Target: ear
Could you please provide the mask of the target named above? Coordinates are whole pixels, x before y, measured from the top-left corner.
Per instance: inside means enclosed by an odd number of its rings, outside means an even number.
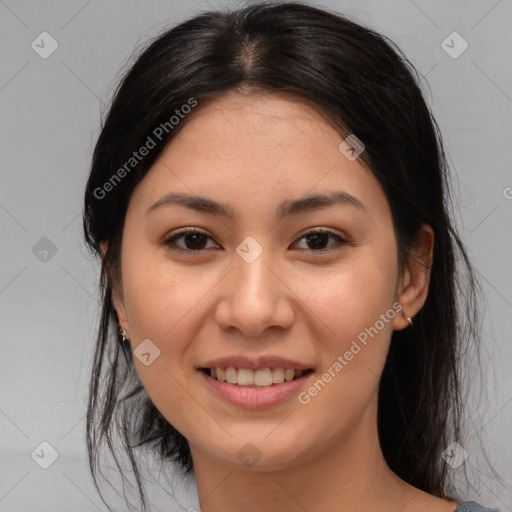
[[[105,242],[101,242],[100,245],[100,256],[103,261],[106,254],[108,246],[109,245]]]
[[[401,330],[410,325],[405,315],[409,316],[412,319],[419,312],[426,300],[428,294],[433,257],[434,237],[434,232],[430,225],[426,224],[422,224],[416,236],[415,242],[410,254],[399,285],[400,292],[398,296],[398,301],[402,306],[402,314],[396,315],[393,324],[395,330]]]
[[[127,319],[126,312],[124,304],[124,296],[123,292],[118,290],[118,283],[112,282],[112,299],[113,303],[118,319],[120,326],[120,330],[125,329],[126,331],[126,338],[129,339],[128,332],[129,334],[129,327]],[[102,261],[104,259],[108,248],[108,245],[105,243],[101,243],[100,248]]]

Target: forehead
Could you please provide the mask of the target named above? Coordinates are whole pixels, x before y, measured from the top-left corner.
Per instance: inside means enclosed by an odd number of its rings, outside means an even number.
[[[360,159],[351,162],[337,149],[343,138],[315,107],[293,94],[264,92],[251,94],[229,93],[201,104],[184,119],[176,134],[134,192],[134,200],[148,206],[165,193],[175,191],[211,197],[232,204],[237,201],[239,207],[255,206],[254,202],[270,204],[282,202],[283,197],[296,198],[315,192],[343,189],[373,207],[382,202],[382,192],[377,181]]]
[[[240,116],[245,119],[245,124],[257,128],[263,128],[258,125],[258,120],[270,119],[293,123],[301,118],[310,121],[313,117],[319,122],[325,122],[324,117],[315,104],[305,97],[285,91],[259,91],[248,90],[244,91],[229,91],[203,101],[188,118],[192,120],[196,120],[201,117],[229,114],[231,117]],[[252,119],[245,117],[250,111]]]
[[[236,142],[227,155],[238,150],[249,152],[256,142],[263,144],[267,141],[269,147],[294,136],[310,137],[316,146],[320,143],[332,145],[339,136],[337,132],[313,104],[300,96],[285,92],[258,92],[244,93],[228,92],[221,96],[208,100],[193,111],[184,121],[185,127],[179,131],[173,143],[192,143],[198,134],[203,134],[206,140],[201,143],[211,140],[228,144]]]

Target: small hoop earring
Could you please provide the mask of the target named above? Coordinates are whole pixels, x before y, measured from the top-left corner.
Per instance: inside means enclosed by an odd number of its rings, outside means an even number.
[[[402,312],[404,316],[408,321],[410,325],[413,325],[412,319],[407,315],[403,310],[402,308]]]

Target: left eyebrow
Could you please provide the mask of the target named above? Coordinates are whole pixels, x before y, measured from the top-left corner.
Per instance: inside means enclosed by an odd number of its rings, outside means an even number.
[[[367,210],[363,203],[356,197],[343,191],[332,191],[326,194],[317,194],[294,200],[287,200],[282,202],[277,209],[277,216],[280,219],[288,215],[292,215],[301,213],[324,207],[335,205],[352,206],[365,212],[367,212]]]
[[[286,200],[280,203],[277,209],[277,218],[281,219],[286,216],[294,215],[328,206],[336,205],[351,206],[366,212],[367,210],[363,203],[357,198],[343,191],[332,191],[326,194],[320,194],[307,196],[299,199],[290,200]],[[234,210],[228,205],[203,196],[195,195],[188,195],[180,193],[169,193],[161,198],[147,209],[145,213],[147,215],[156,209],[165,205],[180,205],[198,211],[211,214],[220,215],[232,219],[234,216]]]

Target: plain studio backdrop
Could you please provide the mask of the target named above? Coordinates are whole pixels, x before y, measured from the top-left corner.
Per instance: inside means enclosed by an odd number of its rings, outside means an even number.
[[[122,65],[126,63],[136,45],[172,25],[210,7],[238,7],[239,3],[224,1],[216,2],[156,0],[147,2],[112,0],[38,1],[0,0],[1,75],[0,79],[2,183],[0,201],[2,243],[0,286],[1,323],[0,468],[0,511],[41,512],[60,510],[87,512],[107,510],[94,489],[86,459],[85,428],[86,396],[99,308],[97,297],[98,267],[87,254],[82,241],[81,214],[83,194],[93,146],[99,131],[101,105],[109,100]],[[512,484],[512,445],[509,438],[512,425],[512,271],[512,191],[511,154],[512,76],[509,58],[512,47],[512,3],[508,0],[457,1],[381,0],[354,1],[330,0],[315,5],[332,8],[391,37],[405,52],[423,77],[422,88],[442,130],[451,167],[459,182],[453,190],[460,216],[457,221],[481,280],[488,303],[484,323],[484,336],[488,358],[488,396],[474,412],[475,430],[483,429],[492,462],[507,483]],[[156,510],[186,510],[198,506],[195,486],[172,491],[155,473],[150,495]],[[480,494],[467,496],[485,505],[500,507],[503,512],[512,510],[510,494],[496,490],[493,480],[482,478]],[[478,468],[479,451],[469,443],[467,461]]]

